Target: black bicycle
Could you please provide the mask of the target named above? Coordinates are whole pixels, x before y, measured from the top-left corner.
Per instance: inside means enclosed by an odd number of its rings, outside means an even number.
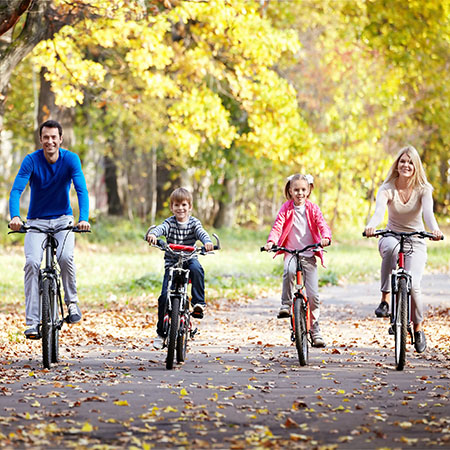
[[[304,366],[308,364],[309,355],[308,338],[310,334],[310,329],[311,323],[309,303],[306,293],[304,283],[304,275],[301,261],[302,253],[311,250],[316,250],[322,247],[320,243],[316,243],[307,246],[300,250],[290,249],[283,247],[274,245],[269,251],[262,247],[260,251],[279,252],[286,252],[290,254],[295,258],[296,264],[296,289],[293,296],[290,319],[291,321],[291,341],[295,343],[299,359],[300,365]]]
[[[7,234],[18,233],[37,232],[46,234],[46,238],[44,242],[45,266],[39,270],[39,294],[41,322],[38,327],[39,333],[32,339],[42,339],[42,350],[43,364],[45,368],[49,369],[52,363],[59,363],[59,334],[64,322],[69,322],[68,316],[64,318],[63,300],[61,294],[61,284],[59,271],[57,269],[56,253],[59,243],[55,236],[59,232],[64,231],[81,233],[91,231],[85,230],[81,230],[76,227],[71,226],[67,226],[54,229],[44,229],[34,226],[23,225],[19,231],[11,231]]]
[[[411,298],[412,276],[405,268],[405,257],[409,252],[404,250],[406,242],[412,247],[413,243],[410,237],[428,238],[433,239],[435,236],[431,233],[425,231],[399,232],[386,229],[384,230],[376,230],[374,236],[393,236],[399,238],[399,247],[397,263],[397,269],[392,271],[391,278],[391,307],[390,320],[391,324],[389,330],[390,334],[394,334],[395,340],[395,364],[397,370],[403,370],[406,360],[406,350],[407,336],[409,333],[411,344],[414,344],[414,337],[413,328],[411,322]],[[366,236],[365,231],[362,236]]]
[[[169,268],[169,277],[167,293],[167,299],[163,325],[163,335],[165,339],[164,344],[167,348],[166,369],[170,370],[173,368],[175,352],[177,363],[184,362],[186,358],[187,346],[188,340],[196,334],[197,328],[193,329],[191,321],[190,304],[190,296],[188,291],[189,281],[189,269],[184,269],[184,263],[197,254],[205,255],[212,252],[207,252],[204,246],[189,246],[173,244],[167,244],[163,239],[158,239],[155,246],[161,250],[177,257],[177,262]],[[217,243],[214,247],[214,250],[220,250],[220,241],[217,235],[212,234]]]

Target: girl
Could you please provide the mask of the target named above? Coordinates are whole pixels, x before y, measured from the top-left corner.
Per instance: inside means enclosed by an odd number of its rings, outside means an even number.
[[[375,211],[365,230],[366,237],[374,236],[376,226],[383,221],[386,207],[388,211],[387,228],[399,232],[419,231],[424,229],[423,219],[438,241],[442,235],[435,218],[433,211],[432,186],[428,182],[420,157],[416,149],[409,145],[400,150],[386,177],[377,195]],[[406,269],[412,273],[412,320],[414,324],[414,334],[415,348],[418,353],[424,352],[426,348],[426,339],[422,329],[423,315],[420,286],[427,257],[426,244],[423,239],[412,238],[413,245],[406,259]],[[390,274],[396,265],[398,250],[398,240],[392,236],[380,238],[379,245],[379,252],[382,257],[381,272],[381,302],[375,312],[378,317],[389,317]]]
[[[283,204],[277,216],[265,246],[265,250],[270,250],[274,244],[292,249],[301,249],[308,245],[320,242],[323,247],[330,245],[331,241],[331,231],[324,219],[319,207],[308,200],[313,184],[313,176],[296,174],[288,178],[285,188],[285,195],[288,201]],[[311,336],[314,347],[325,347],[325,343],[321,335],[319,325],[320,302],[319,301],[317,267],[315,257],[317,253],[323,265],[323,250],[306,252],[302,258],[302,264],[305,276],[305,288],[310,304],[312,321]],[[278,314],[278,318],[290,317],[290,310],[293,292],[296,267],[289,254],[285,254],[281,302],[281,307]]]

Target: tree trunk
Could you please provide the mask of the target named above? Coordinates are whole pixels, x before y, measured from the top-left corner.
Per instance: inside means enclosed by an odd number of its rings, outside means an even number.
[[[110,156],[105,156],[104,159],[105,183],[107,193],[108,205],[108,214],[112,215],[121,216],[123,215],[123,207],[120,199],[118,190],[117,173],[117,166],[114,160]]]
[[[157,150],[156,146],[152,145],[150,153],[150,173],[149,182],[150,180],[149,187],[148,197],[150,200],[150,208],[149,212],[150,218],[150,223],[154,224],[156,220],[157,206]]]
[[[223,184],[224,188],[224,194],[219,201],[219,209],[216,217],[214,223],[215,228],[229,227],[233,227],[235,224],[236,208],[237,178],[229,178],[225,176]]]

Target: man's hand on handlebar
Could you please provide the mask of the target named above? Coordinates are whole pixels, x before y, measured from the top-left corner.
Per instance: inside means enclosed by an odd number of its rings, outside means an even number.
[[[23,225],[23,223],[20,217],[16,216],[12,218],[12,219],[9,223],[9,228],[13,231],[19,231]]]
[[[79,230],[84,231],[90,231],[90,226],[89,222],[85,221],[79,221],[77,225],[76,226]]]

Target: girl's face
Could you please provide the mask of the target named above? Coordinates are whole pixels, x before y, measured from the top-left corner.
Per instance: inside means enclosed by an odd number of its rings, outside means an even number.
[[[292,199],[293,199],[295,206],[304,205],[308,196],[309,196],[310,190],[309,183],[305,180],[300,179],[292,181],[289,190]]]
[[[400,158],[398,162],[397,169],[399,176],[406,177],[404,178],[409,178],[413,176],[415,172],[415,168],[411,158],[407,153],[404,153]]]

